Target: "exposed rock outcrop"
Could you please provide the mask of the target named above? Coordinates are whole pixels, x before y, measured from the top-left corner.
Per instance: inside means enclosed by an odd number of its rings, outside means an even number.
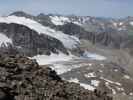
[[[20,51],[20,53],[25,55],[32,56],[39,54],[50,54],[50,52],[57,53],[59,52],[57,51],[61,51],[66,54],[67,54],[67,50],[66,49],[60,41],[56,39],[51,37],[44,34],[39,34],[35,31],[23,25],[16,24],[14,23],[8,24],[4,23],[0,23],[0,31],[1,33],[6,35],[7,36],[12,39],[13,43],[13,48],[17,47],[16,48],[17,51],[17,48],[19,53]]]

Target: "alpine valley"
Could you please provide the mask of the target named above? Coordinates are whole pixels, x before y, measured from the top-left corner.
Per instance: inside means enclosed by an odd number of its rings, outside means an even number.
[[[111,98],[107,98],[106,95],[113,97],[113,100],[127,100],[133,100],[133,38],[133,17],[122,18],[120,19],[106,18],[86,16],[65,15],[51,14],[46,14],[48,15],[42,13],[38,15],[32,15],[21,11],[17,11],[6,16],[0,16],[0,55],[6,54],[18,56],[24,56],[20,59],[27,59],[28,61],[32,61],[36,60],[39,65],[36,65],[41,69],[46,71],[55,70],[54,75],[62,81],[58,83],[59,87],[54,88],[58,88],[62,85],[70,84],[74,84],[74,92],[75,94],[77,84],[78,89],[77,91],[81,88],[87,91],[95,92],[100,91],[104,92],[106,94],[105,98],[100,95],[99,99],[74,99],[70,98],[66,99],[47,99],[50,100],[112,100]],[[71,91],[67,86],[63,91]],[[49,73],[47,77],[51,77],[51,73]],[[13,57],[8,57],[9,61]],[[24,72],[24,75],[29,75]],[[5,55],[3,59],[6,59]],[[4,60],[5,63],[8,60]],[[24,60],[24,64],[27,60]],[[21,67],[21,63],[20,65],[17,67]],[[52,69],[48,69],[49,66]],[[20,98],[15,100],[21,100]],[[18,59],[19,57],[15,58]]]

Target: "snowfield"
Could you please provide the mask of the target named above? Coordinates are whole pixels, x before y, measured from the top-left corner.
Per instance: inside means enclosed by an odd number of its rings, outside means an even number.
[[[66,55],[60,52],[59,54],[50,53],[52,54],[48,56],[49,55],[39,55],[32,57],[32,59],[36,59],[39,64],[40,65],[53,64],[57,62],[66,61],[68,61],[72,59],[73,57],[74,59],[74,56],[70,54],[71,55]]]
[[[36,59],[40,66],[41,65],[45,65],[49,64],[51,65],[50,67],[57,72],[57,74],[61,75],[61,74],[71,71],[73,69],[79,68],[85,66],[92,66],[92,64],[90,63],[86,63],[70,64],[67,63],[71,63],[71,61],[76,63],[77,62],[79,61],[77,60],[90,60],[88,59],[93,60],[104,60],[106,59],[103,59],[103,56],[95,55],[94,53],[95,58],[95,59],[94,58],[94,57],[92,58],[93,53],[92,55],[90,52],[91,56],[92,57],[78,57],[71,54],[67,55],[64,54],[60,52],[61,53],[57,54],[51,53],[51,55],[39,55],[32,57],[32,59]],[[84,75],[86,76],[84,77],[96,77],[95,73],[89,73]],[[66,63],[68,64],[65,64]]]
[[[56,63],[58,64],[54,64],[51,66],[50,67],[57,72],[58,75],[60,75],[67,72],[71,71],[73,69],[79,68],[83,66],[83,64],[79,65],[70,65],[72,64],[68,65],[62,64]]]
[[[14,23],[24,25],[30,28],[31,29],[35,30],[36,31],[40,34],[45,34],[49,36],[50,36],[59,40],[63,43],[65,47],[70,49],[74,48],[78,47],[77,46],[80,42],[78,38],[77,37],[68,35],[63,33],[64,32],[59,31],[55,31],[55,30],[48,27],[44,26],[37,22],[33,20],[23,17],[11,16],[7,16],[9,17],[0,17],[0,22],[3,23],[8,23],[6,24]]]
[[[10,39],[5,35],[1,33],[0,34],[0,47],[3,43],[6,47],[8,43],[12,44],[12,40]]]

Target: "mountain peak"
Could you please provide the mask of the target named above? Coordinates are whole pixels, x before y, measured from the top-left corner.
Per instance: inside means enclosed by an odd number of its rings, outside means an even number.
[[[20,17],[28,17],[28,18],[33,16],[23,11],[17,11],[15,12],[14,12],[10,14],[9,15],[9,16],[14,15]]]

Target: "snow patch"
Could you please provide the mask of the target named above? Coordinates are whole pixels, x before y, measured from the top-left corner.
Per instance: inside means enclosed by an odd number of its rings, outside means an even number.
[[[117,90],[120,91],[124,91],[124,88],[121,88],[117,87]]]
[[[70,64],[62,64],[56,63],[51,66],[50,67],[58,73],[56,74],[60,74],[58,75],[71,71],[73,69],[79,68],[88,64],[74,64],[76,65]]]
[[[111,86],[110,86],[108,82],[105,83],[107,87],[111,90],[112,90],[112,93],[115,94],[116,94],[115,88],[114,90]]]
[[[76,78],[70,78],[69,82],[79,83],[79,80]]]
[[[8,43],[12,44],[12,40],[10,39],[5,35],[1,33],[0,34],[0,47],[3,43],[6,47]]]
[[[83,88],[87,89],[91,91],[94,91],[95,89],[96,88],[90,85],[79,82],[80,81],[76,78],[71,78],[71,79],[67,81],[72,82],[80,84],[80,86],[85,87]]]
[[[113,70],[116,72],[118,72],[118,69]]]
[[[104,64],[99,64],[102,66],[104,66]]]
[[[133,25],[133,22],[130,22],[130,25]]]
[[[80,86],[84,87],[86,89],[91,90],[89,91],[94,91],[96,89],[92,86],[87,84],[81,83],[80,82]]]
[[[74,56],[70,54],[71,55],[66,55],[60,52],[59,54],[50,53],[52,54],[48,56],[49,55],[39,55],[32,57],[32,59],[36,59],[39,64],[40,65],[53,64],[60,61],[67,61],[71,60]]]
[[[123,22],[120,22],[119,24],[120,26],[123,25]]]
[[[117,23],[115,22],[112,24],[116,27],[117,27]]]
[[[89,63],[89,66],[92,66],[92,63]]]
[[[130,96],[133,96],[133,93],[129,93]]]
[[[71,22],[69,19],[69,18],[61,16],[50,16],[52,23],[56,25],[64,25],[66,23]]]
[[[93,53],[92,53],[85,51],[83,55],[83,57],[88,58],[95,60],[105,60],[108,59],[104,56]]]
[[[95,87],[99,86],[100,81],[96,80],[91,80],[91,85],[95,86]]]
[[[82,26],[82,24],[76,21],[72,22],[77,25]]]
[[[84,76],[89,78],[96,77],[95,73],[93,72],[91,73],[85,74]]]
[[[124,75],[124,78],[128,79],[132,78],[130,76],[126,75]]]
[[[52,69],[56,71],[58,75],[60,75],[67,72],[71,71],[73,69],[72,66],[69,66],[61,64],[52,64],[54,65],[50,66]],[[78,67],[78,66],[77,65],[77,67]]]
[[[110,80],[106,79],[102,77],[99,77],[109,83],[121,86],[121,83],[117,82],[114,82]]]

